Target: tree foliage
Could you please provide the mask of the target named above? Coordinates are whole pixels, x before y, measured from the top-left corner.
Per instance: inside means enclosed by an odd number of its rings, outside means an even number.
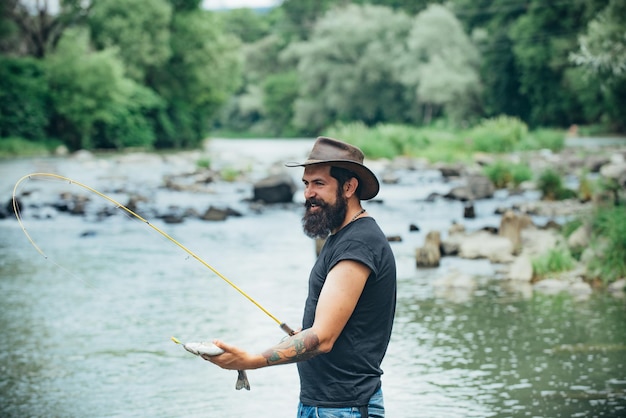
[[[166,113],[162,113],[159,120],[160,137],[157,141],[157,145],[162,146],[189,147],[196,146],[209,131],[211,120],[216,114],[219,108],[237,88],[240,81],[240,71],[241,61],[238,41],[235,37],[224,35],[220,29],[220,21],[212,13],[201,11],[174,13],[170,35],[172,55],[167,63],[155,75],[155,89],[168,103]]]
[[[309,40],[291,45],[287,53],[296,58],[300,84],[299,96],[295,103],[294,125],[311,133],[316,133],[333,121],[347,121],[361,120],[370,126],[382,120],[390,120],[402,118],[406,104],[405,89],[394,75],[393,58],[400,53],[410,26],[410,17],[383,7],[352,5],[342,9],[334,9],[317,22]]]
[[[45,132],[48,122],[49,113],[48,98],[48,89],[42,65],[39,61],[32,58],[20,58],[0,57],[0,138],[14,136],[34,140],[40,140],[45,138]]]
[[[55,53],[51,54],[46,62],[48,82],[51,100],[55,113],[53,119],[53,132],[60,137],[65,137],[68,145],[73,149],[85,148],[90,149],[97,145],[105,147],[136,145],[150,145],[154,138],[149,129],[143,135],[144,143],[137,144],[137,138],[122,135],[117,138],[106,138],[98,145],[94,141],[99,126],[107,125],[115,133],[137,132],[149,126],[146,122],[138,120],[141,106],[156,107],[158,100],[147,89],[125,76],[123,62],[117,57],[114,49],[95,51],[90,50],[88,33],[84,30],[68,30],[64,34]],[[129,114],[135,114],[135,120],[128,120]],[[132,124],[140,125],[134,130]]]
[[[165,0],[135,0],[131,2],[124,0],[109,0],[95,3],[89,17],[89,25],[94,46],[98,49],[104,49],[110,47],[118,47],[119,55],[124,63],[126,73],[135,80],[143,83],[146,75],[151,70],[164,64],[171,55],[169,40],[169,26],[172,16],[171,5]]]
[[[570,59],[576,64],[584,67],[592,73],[613,78],[622,79],[626,78],[626,2],[619,0],[611,0],[607,6],[597,14],[595,18],[589,22],[586,31],[579,36],[579,49],[570,54]]]
[[[455,121],[459,122],[476,112],[479,101],[480,81],[478,72],[479,54],[457,19],[447,8],[437,5],[432,5],[417,15],[412,24],[411,30],[406,41],[407,51],[398,58],[401,70],[400,76],[405,85],[414,92],[416,103],[424,109],[420,119],[429,124],[434,115],[443,114]]]
[[[214,128],[270,135],[316,135],[331,126],[394,124],[428,125],[439,120],[469,126],[482,119],[508,115],[534,128],[540,126],[567,127],[571,124],[595,124],[617,131],[626,129],[626,6],[623,0],[589,0],[549,3],[538,0],[286,0],[273,10],[261,13],[245,8],[220,13],[201,10],[202,0],[60,0],[57,11],[50,1],[8,0],[0,3],[0,99],[0,135],[29,138],[58,137],[71,147],[194,147]]]

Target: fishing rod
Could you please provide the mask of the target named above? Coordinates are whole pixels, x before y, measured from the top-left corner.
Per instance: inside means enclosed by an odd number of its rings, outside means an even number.
[[[151,227],[155,231],[173,243],[199,262],[228,284],[278,324],[283,331],[289,335],[294,335],[295,331],[271,313],[258,302],[245,292],[233,282],[227,278],[212,266],[195,253],[161,229],[127,207],[110,197],[87,185],[64,176],[52,173],[44,173],[43,172],[27,174],[18,180],[13,189],[12,200],[13,209],[18,222],[22,230],[32,245],[44,258],[49,259],[43,251],[34,241],[26,229],[21,218],[16,194],[19,186],[23,181],[37,177],[46,177],[66,181],[70,184],[74,184],[87,190],[112,203],[117,207]]]

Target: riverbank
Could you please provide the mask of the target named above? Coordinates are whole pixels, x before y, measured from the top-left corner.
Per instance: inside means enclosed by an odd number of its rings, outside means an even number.
[[[498,158],[517,164],[524,162],[536,174],[549,167],[562,174],[567,187],[576,190],[581,186],[581,175],[593,177],[595,182],[608,179],[624,185],[626,148],[612,144],[583,149],[579,146],[568,146],[561,154],[545,151],[508,154],[503,157],[477,153],[472,163],[434,164],[418,158],[379,159],[368,162],[385,185],[381,194],[373,203],[385,213],[395,212],[399,203],[404,214],[397,218],[389,232],[390,239],[405,241],[413,254],[417,268],[438,267],[441,256],[491,260],[502,277],[531,285],[543,279],[562,279],[548,282],[564,290],[575,289],[588,294],[591,287],[617,282],[612,288],[623,283],[622,276],[599,277],[603,272],[592,265],[604,257],[594,249],[599,247],[591,230],[592,216],[598,202],[592,199],[552,201],[543,200],[536,181],[528,181],[516,189],[497,189],[483,173],[483,168]],[[301,197],[296,192],[299,172],[285,170],[282,162],[300,160],[308,151],[313,140],[216,140],[208,141],[202,150],[171,153],[128,152],[99,154],[82,151],[63,157],[54,157],[29,160],[35,171],[62,172],[66,176],[101,189],[143,216],[170,224],[192,220],[217,221],[268,211],[268,204],[253,200],[262,181],[280,172],[283,189],[293,191],[277,204],[290,206],[295,211]],[[18,194],[24,215],[39,219],[53,219],[61,214],[79,215],[96,222],[110,216],[113,209],[104,202],[97,203],[74,190],[59,190],[42,201],[42,193],[33,193],[33,187],[26,182]],[[429,211],[445,205],[444,218],[436,222],[428,222]],[[462,276],[456,280],[442,273],[449,288],[467,282],[471,292],[474,286]],[[4,217],[12,216],[7,187],[4,191]],[[428,233],[440,234],[436,252],[426,250],[434,245],[428,239]],[[575,230],[559,232],[570,221],[579,223]],[[542,257],[562,258],[568,256],[569,263],[546,261]],[[553,243],[537,251],[537,240]],[[427,213],[415,216],[415,206],[422,206]],[[602,248],[621,249],[620,245],[602,244]],[[548,239],[533,230],[549,230]],[[494,252],[471,250],[472,246],[485,249],[492,248]],[[615,193],[623,201],[623,188]],[[4,179],[16,175],[4,171]],[[620,231],[625,220],[613,230]],[[586,286],[566,286],[575,282]]]

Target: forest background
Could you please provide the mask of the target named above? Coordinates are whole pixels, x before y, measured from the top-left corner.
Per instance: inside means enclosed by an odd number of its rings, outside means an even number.
[[[437,127],[449,130],[477,128],[490,119],[506,129],[566,129],[576,124],[582,134],[623,133],[626,129],[626,2],[622,0],[447,0],[286,0],[272,9],[203,10],[200,0],[61,0],[55,11],[47,1],[4,0],[0,12],[0,139],[5,149],[44,146],[51,150],[61,144],[70,149],[176,149],[197,147],[207,136],[310,137],[343,129],[380,129],[384,127]]]

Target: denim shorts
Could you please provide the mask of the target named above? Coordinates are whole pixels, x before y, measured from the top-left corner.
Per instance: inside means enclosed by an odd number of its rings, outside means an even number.
[[[329,408],[323,407],[306,406],[300,403],[298,407],[298,418],[366,418],[362,417],[358,407]],[[378,389],[370,399],[368,406],[369,417],[380,418],[384,418],[384,406],[382,389]]]

